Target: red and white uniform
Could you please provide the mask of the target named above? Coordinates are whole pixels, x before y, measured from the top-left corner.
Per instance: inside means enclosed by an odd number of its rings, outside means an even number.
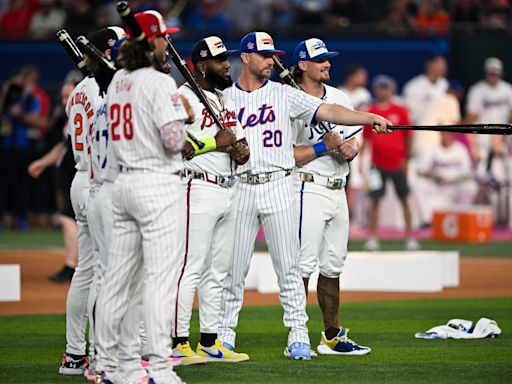
[[[92,132],[95,115],[95,107],[99,93],[99,88],[93,77],[86,77],[75,88],[69,97],[65,110],[68,117],[67,132],[71,139],[73,154],[76,164],[77,171],[72,182],[70,194],[78,229],[78,263],[68,294],[66,312],[66,337],[67,341],[66,354],[85,355],[86,349],[85,333],[87,322],[87,302],[93,278],[95,262],[95,256],[92,239],[87,220],[88,201],[89,197],[90,147],[90,136]],[[89,338],[94,349],[94,336],[90,331]]]
[[[349,169],[348,163],[339,154],[330,152],[296,168],[296,196],[299,203],[299,228],[298,232],[300,245],[300,268],[303,277],[309,278],[318,266],[322,275],[329,278],[336,278],[342,273],[347,253],[347,248],[349,229],[349,215],[345,187]],[[313,125],[300,121],[294,121],[295,146],[311,146],[322,140],[325,133],[317,124]],[[336,104],[353,109],[347,96],[343,91],[324,84],[324,96],[320,99],[331,104]],[[334,132],[338,132],[345,141],[361,136],[362,126],[341,126],[328,123],[324,123]],[[311,176],[315,179],[311,182],[302,180]]]
[[[176,306],[175,325],[173,332],[174,336],[189,337],[189,327],[195,291],[198,287],[200,322],[200,333],[218,333],[220,309],[223,285],[233,253],[235,214],[233,207],[236,187],[234,174],[236,166],[227,152],[213,151],[195,157],[184,162],[185,176],[182,182],[186,196],[187,218],[186,243],[183,268],[180,276]],[[180,87],[179,92],[189,101],[194,113],[195,121],[186,127],[198,139],[215,136],[219,129],[198,98],[187,84]],[[233,102],[220,91],[211,92],[204,90],[205,94],[223,124],[235,132],[238,140],[245,137],[243,129],[237,119],[237,112]],[[202,175],[203,179],[193,178]]]
[[[183,124],[187,116],[177,92],[175,81],[169,76],[148,67],[129,72],[123,69],[116,73],[107,91],[107,101],[110,131],[114,154],[120,166],[120,172],[115,181],[112,193],[114,220],[108,266],[103,285],[98,297],[97,310],[97,370],[115,376],[119,368],[116,351],[120,344],[125,342],[119,333],[119,324],[127,312],[130,298],[137,294],[136,287],[140,279],[134,278],[141,270],[144,283],[143,301],[144,318],[147,334],[147,348],[152,368],[151,374],[156,382],[169,383],[174,381],[169,360],[168,361],[172,317],[175,300],[178,272],[184,250],[185,203],[178,173],[183,167],[180,150],[186,137]],[[169,144],[168,126],[172,128],[174,143]]]
[[[311,122],[317,109],[324,102],[289,86],[267,80],[259,89],[249,92],[242,89],[236,83],[225,91],[226,95],[233,99],[238,110],[238,119],[244,129],[251,153],[249,161],[237,169],[238,180],[235,207],[236,220],[235,229],[234,255],[224,287],[221,309],[221,325],[219,331],[219,339],[234,346],[236,337],[235,330],[242,304],[245,277],[248,272],[258,228],[262,225],[264,230],[280,288],[280,297],[284,310],[284,325],[289,328],[288,345],[297,342],[310,344],[306,323],[308,319],[305,309],[305,292],[299,268],[298,254],[299,250],[297,210],[293,179],[290,172],[295,165],[291,122],[298,119]]]

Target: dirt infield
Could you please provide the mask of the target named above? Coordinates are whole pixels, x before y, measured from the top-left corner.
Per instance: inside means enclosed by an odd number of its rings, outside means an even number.
[[[21,302],[12,303],[0,302],[0,315],[31,314],[65,313],[66,294],[70,284],[58,284],[50,282],[47,276],[59,269],[62,265],[63,257],[63,251],[57,250],[36,250],[26,251],[18,250],[14,251],[0,251],[0,264],[21,264],[22,298]],[[486,297],[497,297],[512,296],[512,258],[472,257],[463,257],[461,261],[461,283],[459,287],[446,289],[438,293],[393,293],[371,292],[342,292],[342,302],[394,300],[429,298]],[[279,304],[278,294],[260,294],[254,291],[246,291],[244,304],[249,305],[258,305]],[[316,295],[311,294],[307,301],[312,303],[316,302]]]

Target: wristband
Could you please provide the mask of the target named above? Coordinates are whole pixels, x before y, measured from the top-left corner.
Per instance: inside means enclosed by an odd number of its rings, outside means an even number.
[[[195,155],[198,155],[213,151],[217,149],[216,141],[214,137],[205,137],[207,138],[202,138],[199,140],[205,144],[203,148],[199,149],[197,145],[189,138],[187,138],[187,140],[193,147],[195,151]]]
[[[313,145],[313,149],[315,153],[315,156],[318,157],[327,151],[327,148],[324,140]]]

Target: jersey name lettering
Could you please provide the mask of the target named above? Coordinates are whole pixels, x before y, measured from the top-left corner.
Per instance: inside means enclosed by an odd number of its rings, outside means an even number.
[[[88,118],[91,119],[94,115],[94,111],[90,102],[88,99],[87,95],[83,92],[77,92],[72,100],[71,106],[77,105],[78,104],[83,106]]]
[[[238,115],[238,119],[244,129],[247,127],[254,127],[258,125],[264,125],[273,122],[277,119],[273,110],[273,106],[268,106],[267,104],[263,104],[259,109],[258,107],[259,114],[249,114],[245,120],[244,116],[245,112],[245,107],[241,108]]]
[[[219,119],[224,126],[224,127],[228,128],[236,126],[236,113],[233,111],[225,111],[224,115],[220,114],[217,115]],[[202,113],[203,119],[201,125],[201,130],[208,128],[214,125],[214,120],[208,112],[206,108],[203,108]]]

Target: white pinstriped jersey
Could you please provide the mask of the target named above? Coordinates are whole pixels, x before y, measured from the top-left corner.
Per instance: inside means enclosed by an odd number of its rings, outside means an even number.
[[[89,170],[90,154],[90,135],[92,135],[95,107],[99,93],[99,87],[93,77],[86,77],[77,85],[69,97],[66,106],[65,110],[68,117],[67,129],[67,133],[71,138],[73,154],[76,164],[75,168],[80,171],[85,171]]]
[[[199,139],[206,137],[213,137],[218,132],[219,128],[214,122],[204,106],[192,90],[188,84],[184,84],[177,90],[180,94],[187,98],[194,112],[195,121],[191,124],[187,125],[187,130]],[[219,176],[229,176],[233,174],[236,166],[227,152],[214,151],[197,156],[190,160],[184,162],[184,167],[187,169],[200,172],[204,171]],[[237,111],[232,100],[228,97],[218,90],[214,93],[204,90],[204,92],[214,110],[218,111],[217,115],[220,120],[227,127],[231,128],[239,140],[245,137],[244,131],[237,119]]]
[[[114,155],[110,139],[108,114],[107,107],[107,102],[105,97],[100,96],[96,108],[94,127],[94,133],[92,137],[92,166],[94,174],[93,183],[100,184],[104,181],[108,181],[113,182],[118,174],[118,165]]]
[[[327,177],[346,178],[349,172],[348,163],[339,154],[330,152],[302,166],[297,168],[301,171]],[[293,125],[294,131],[295,145],[300,146],[311,146],[322,140],[326,132],[317,124],[313,125],[300,121],[295,121]],[[354,110],[345,92],[328,85],[324,85],[324,94],[321,99],[327,103],[341,105]],[[362,130],[362,126],[346,126],[333,124],[326,122],[322,123],[333,131],[338,132],[345,141],[359,136]]]
[[[277,171],[285,169],[292,169],[295,165],[293,150],[293,136],[291,126],[291,120],[300,119],[309,122],[313,119],[316,110],[324,102],[290,86],[267,80],[261,88],[250,92],[242,90],[237,83],[225,90],[226,95],[235,101],[235,107],[239,110],[238,119],[244,129],[251,153],[249,160],[246,164],[238,167],[237,174],[248,172],[255,174]]]
[[[187,115],[179,97],[175,81],[170,76],[157,71],[153,68],[147,67],[130,72],[124,69],[119,70],[115,75],[107,91],[107,103],[109,115],[110,131],[114,153],[120,165],[129,169],[138,169],[164,173],[176,173],[182,169],[182,158],[181,153],[172,155],[167,152],[163,144],[161,136],[161,128],[165,125],[174,121],[185,120]]]

